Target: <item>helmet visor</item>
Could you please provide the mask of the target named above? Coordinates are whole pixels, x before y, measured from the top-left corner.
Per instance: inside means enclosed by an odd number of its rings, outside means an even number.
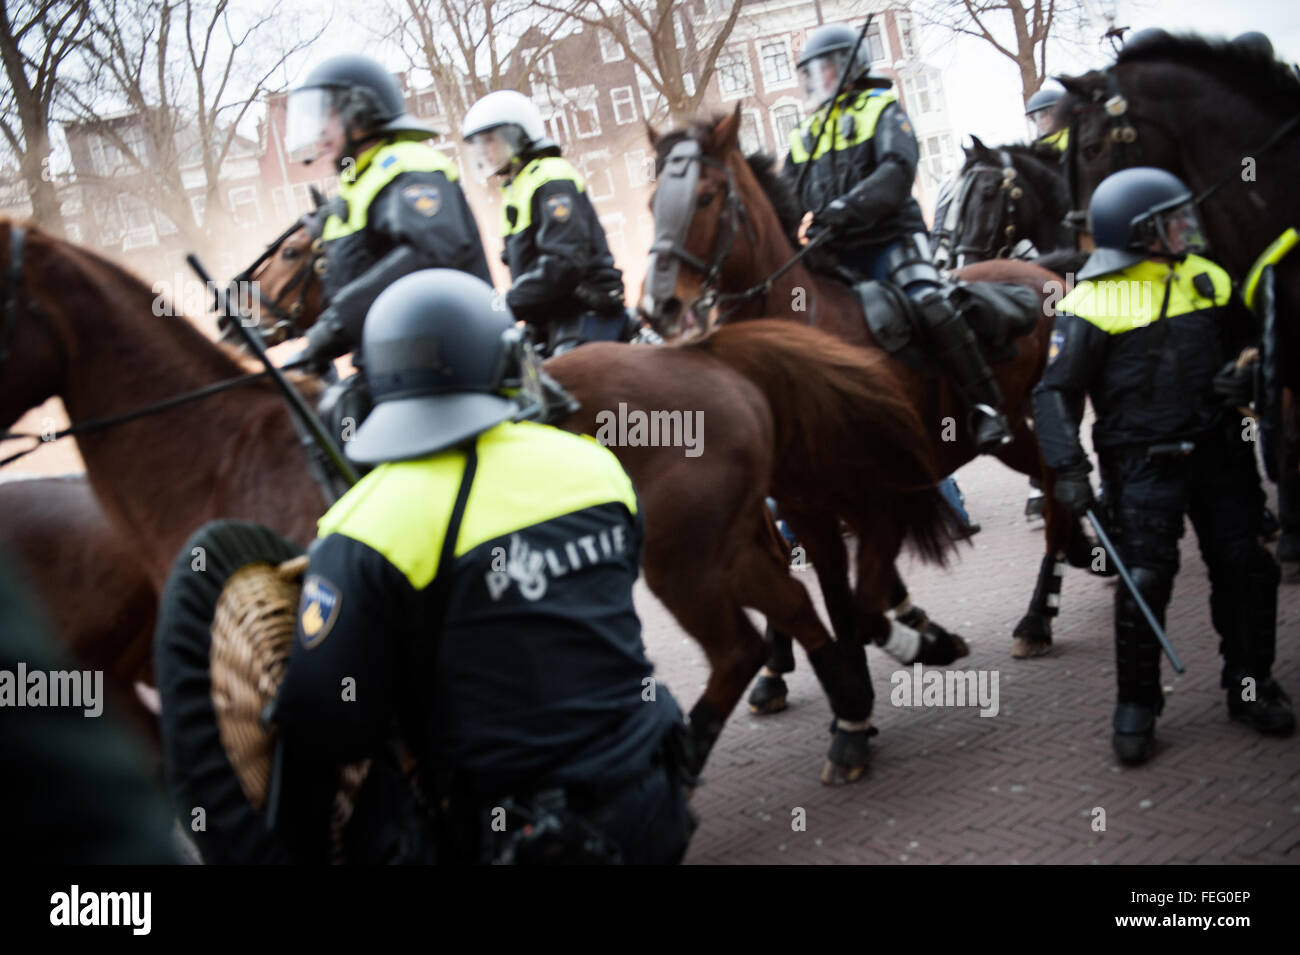
[[[341,141],[341,123],[333,105],[333,97],[328,89],[319,87],[294,90],[290,94],[287,106],[285,145],[291,161],[308,163],[325,154],[335,133]]]
[[[1154,212],[1152,218],[1161,243],[1167,251],[1176,255],[1184,255],[1204,252],[1208,250],[1208,241],[1194,203],[1189,200],[1171,208]]]
[[[834,95],[840,81],[841,70],[847,55],[841,51],[812,59],[799,67],[798,71],[804,94],[805,109],[809,111],[815,110],[831,99]]]
[[[502,125],[472,134],[466,139],[469,157],[478,176],[483,179],[495,174],[503,173],[514,157],[518,155],[523,132],[515,125]]]

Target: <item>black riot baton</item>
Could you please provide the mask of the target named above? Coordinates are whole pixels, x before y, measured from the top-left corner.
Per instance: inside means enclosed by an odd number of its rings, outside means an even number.
[[[259,335],[255,334],[242,320],[242,315],[231,314],[230,295],[219,296],[220,313],[231,322],[252,352],[258,357],[289,403],[291,412],[295,414],[319,449],[324,453],[329,463],[349,485],[356,485],[358,478],[356,472],[327,432],[320,420],[269,357]],[[186,256],[187,263],[204,284],[210,288],[216,286],[193,252]]]
[[[1103,547],[1112,560],[1119,575],[1135,601],[1159,642],[1175,671],[1180,674],[1185,672],[1185,668],[1169,641],[1166,634],[1139,590],[1092,508],[1088,508],[1085,513]]]

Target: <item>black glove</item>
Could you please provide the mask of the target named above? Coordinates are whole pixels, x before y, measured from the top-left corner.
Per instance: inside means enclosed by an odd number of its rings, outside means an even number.
[[[1088,475],[1090,468],[1085,464],[1077,467],[1057,472],[1054,493],[1056,500],[1067,508],[1075,515],[1081,515],[1093,505],[1095,500]]]
[[[321,314],[317,321],[306,333],[306,346],[295,360],[304,369],[322,373],[332,365],[332,360],[350,349],[341,324],[332,309],[327,308]]]
[[[1249,406],[1254,398],[1254,376],[1255,368],[1253,363],[1238,367],[1235,360],[1231,360],[1215,376],[1212,381],[1214,393],[1223,399],[1223,403],[1230,408]]]
[[[815,215],[812,226],[819,230],[833,234],[842,233],[855,223],[856,217],[854,211],[844,199],[835,199],[825,209]]]

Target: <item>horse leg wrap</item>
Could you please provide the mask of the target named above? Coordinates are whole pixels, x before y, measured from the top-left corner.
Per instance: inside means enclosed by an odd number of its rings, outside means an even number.
[[[766,666],[771,673],[780,674],[792,672],[796,669],[791,635],[777,629],[768,623],[765,631],[764,638],[771,648]]]
[[[1059,609],[1061,584],[1065,571],[1065,561],[1052,554],[1043,556],[1036,585],[1029,608],[1030,614],[1039,614],[1050,618],[1058,615]]]
[[[909,665],[916,661],[920,653],[923,639],[920,632],[896,617],[891,621],[889,636],[881,648],[888,654],[900,663]]]
[[[720,714],[709,704],[701,698],[690,711],[689,720],[691,733],[694,743],[694,752],[696,764],[692,769],[694,773],[698,774],[722,731],[726,717]]]
[[[864,650],[860,647],[847,645],[837,642],[830,642],[808,656],[815,674],[827,694],[833,712],[838,719],[855,723],[867,720],[873,707],[874,695],[866,665]]]

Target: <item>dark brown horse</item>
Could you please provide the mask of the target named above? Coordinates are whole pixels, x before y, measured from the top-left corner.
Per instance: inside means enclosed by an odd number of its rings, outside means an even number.
[[[882,351],[870,332],[857,297],[843,281],[817,274],[802,260],[778,274],[797,254],[796,230],[803,213],[790,190],[776,176],[767,157],[744,158],[737,145],[739,112],[661,137],[651,132],[661,168],[675,145],[689,139],[700,143],[695,194],[665,202],[662,176],[654,201],[657,246],[676,247],[681,266],[672,287],[657,287],[652,280],[663,260],[652,254],[643,309],[669,338],[680,333],[686,303],[698,302],[706,291],[725,304],[733,323],[774,315],[823,329],[884,359],[900,383],[899,395],[916,410],[942,474],[950,473],[976,456],[967,426],[956,427],[967,415],[966,405],[945,382],[928,377]],[[958,273],[961,280],[1016,283],[1036,291],[1044,305],[1034,333],[1018,340],[1014,357],[994,366],[1016,440],[996,455],[1015,471],[1041,478],[1048,505],[1045,516],[1047,548],[1029,610],[1014,629],[1012,655],[1018,658],[1040,655],[1051,647],[1051,617],[1056,616],[1065,552],[1072,526],[1069,516],[1052,498],[1054,475],[1044,467],[1027,420],[1030,392],[1044,368],[1053,315],[1048,296],[1061,285],[1059,277],[1029,263],[998,261],[971,266]],[[861,569],[894,559],[892,554],[870,552],[860,544],[857,607],[850,611],[846,561],[838,534],[810,499],[793,514],[783,505],[817,569],[838,635],[845,617],[858,615],[858,626],[879,627],[859,617],[866,600]],[[839,450],[846,461],[862,451],[850,444]],[[714,272],[714,288],[706,289],[706,272]],[[879,641],[879,631],[868,629],[866,635]],[[749,298],[726,298],[753,291]]]
[[[931,463],[915,417],[881,382],[876,363],[867,356],[847,355],[828,336],[779,324],[732,330],[689,347],[661,349],[609,346],[583,348],[547,366],[585,403],[568,427],[594,433],[598,411],[689,413],[707,421],[703,455],[688,458],[681,447],[614,447],[642,495],[647,529],[646,577],[657,594],[706,650],[714,672],[693,716],[703,755],[765,655],[764,645],[740,609],[752,605],[795,635],[815,659],[840,719],[865,719],[870,689],[840,663],[802,585],[790,576],[785,556],[762,517],[761,497],[775,481],[787,480],[775,457],[809,461],[808,479],[823,482],[825,495],[844,504],[844,517],[862,532],[911,537],[924,555],[941,555],[945,509],[932,487]],[[280,395],[260,379],[228,392],[77,438],[94,489],[156,586],[163,580],[181,543],[197,526],[215,517],[237,517],[261,523],[305,544],[324,503],[308,476],[305,461]],[[150,288],[96,255],[29,229],[17,268],[21,283],[6,282],[0,292],[18,307],[0,393],[0,426],[54,393],[62,396],[73,422],[119,414],[246,371],[233,354],[212,344],[181,318],[155,318]],[[852,439],[899,463],[895,478],[873,472],[846,476],[823,463],[829,449]],[[768,398],[793,379],[809,382],[804,401],[772,414]],[[15,228],[1,222],[0,261],[13,261]],[[865,767],[865,753],[855,753],[845,771]]]
[[[1300,224],[1300,196],[1294,177],[1300,166],[1300,79],[1293,67],[1254,47],[1200,37],[1151,34],[1125,48],[1110,69],[1060,79],[1068,93],[1057,106],[1056,122],[1070,125],[1069,167],[1075,207],[1082,211],[1100,181],[1115,171],[1140,164],[1173,171],[1194,191],[1212,246],[1212,254],[1238,282],[1245,280],[1258,256],[1287,230]],[[1285,565],[1300,562],[1300,486],[1300,443],[1288,436],[1300,428],[1293,395],[1300,389],[1300,252],[1297,248],[1276,264],[1279,378],[1291,395],[1283,398],[1283,419],[1273,458],[1279,483],[1279,509],[1284,526],[1277,553]]]

